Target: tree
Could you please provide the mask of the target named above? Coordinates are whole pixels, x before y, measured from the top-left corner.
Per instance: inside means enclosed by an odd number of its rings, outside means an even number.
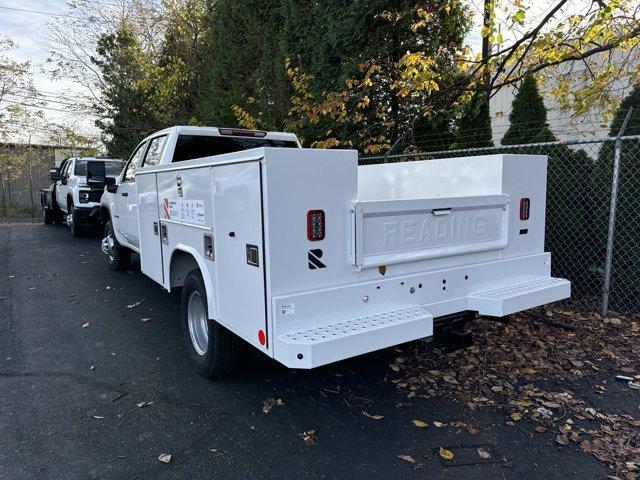
[[[508,129],[501,141],[503,145],[525,144],[532,143],[554,141],[555,137],[551,131],[547,122],[547,110],[543,98],[539,93],[536,81],[533,75],[527,75],[524,78],[517,91],[512,104],[512,108],[509,118],[510,124]]]
[[[491,121],[486,92],[482,91],[476,91],[472,99],[466,107],[461,118],[457,121],[457,133],[455,147],[460,149],[473,148],[490,147],[494,146],[492,138]]]
[[[36,92],[29,72],[30,66],[30,62],[17,62],[11,59],[7,53],[19,46],[7,36],[0,36],[0,138],[7,135],[7,130],[14,126],[7,123],[12,109],[16,106],[20,104],[25,97],[35,96]]]
[[[399,138],[412,136],[416,123],[425,117],[448,110],[450,116],[455,107],[455,99],[436,95],[438,82],[457,75],[457,52],[462,49],[469,26],[469,12],[461,3],[444,0],[411,2],[404,0],[385,2],[380,0],[376,2],[353,2],[346,16],[360,19],[355,27],[337,28],[343,8],[342,2],[337,1],[327,6],[323,16],[297,16],[296,31],[314,32],[313,37],[307,33],[308,43],[290,44],[285,52],[298,52],[284,60],[286,76],[292,92],[287,100],[290,107],[280,125],[297,132],[311,145],[321,147],[354,146],[366,153],[379,153]],[[271,106],[252,98],[236,105],[235,114],[244,125],[260,124]],[[329,42],[321,40],[324,62],[309,60],[316,55],[315,39],[329,38]],[[406,55],[407,50],[420,51],[413,55]],[[349,45],[341,56],[343,45]],[[428,67],[423,63],[428,56]],[[306,21],[304,28],[298,26]],[[319,71],[310,70],[315,66]]]
[[[149,100],[157,88],[155,66],[140,44],[139,40],[127,23],[123,23],[115,33],[103,36],[98,42],[96,54],[91,61],[99,68],[104,84],[101,103],[95,106],[103,118],[95,122],[102,131],[108,155],[117,158],[127,158],[141,139],[164,125],[158,119],[158,114],[162,111],[154,107]]]
[[[615,227],[613,266],[613,273],[611,281],[611,307],[615,310],[616,306],[636,299],[621,297],[619,293],[630,289],[616,289],[617,284],[640,286],[640,237],[637,232],[640,225],[640,161],[640,141],[633,139],[622,141]],[[594,192],[592,204],[592,216],[595,220],[593,231],[593,263],[603,270],[606,250],[610,208],[611,189],[615,152],[615,142],[607,141],[601,147],[593,174],[592,187]],[[624,133],[629,136],[640,134],[640,83],[637,83],[618,108],[612,121],[609,134],[613,137],[617,135],[630,108],[634,108]],[[637,297],[640,293],[637,288],[632,291]]]

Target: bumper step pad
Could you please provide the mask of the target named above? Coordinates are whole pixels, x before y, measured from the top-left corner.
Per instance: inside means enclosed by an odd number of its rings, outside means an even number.
[[[500,317],[570,297],[571,286],[570,281],[561,278],[549,277],[541,277],[534,279],[516,283],[499,288],[473,293],[468,296],[468,310],[478,311],[480,315],[487,315]]]
[[[414,306],[406,308],[376,313],[356,318],[350,318],[323,326],[277,336],[276,358],[287,366],[296,368],[311,368],[376,350],[424,337],[432,336],[433,332],[433,316],[422,307]]]

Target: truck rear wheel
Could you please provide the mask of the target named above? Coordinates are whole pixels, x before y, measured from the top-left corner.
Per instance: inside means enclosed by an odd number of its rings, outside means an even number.
[[[73,203],[70,202],[68,206],[67,223],[69,227],[70,231],[73,237],[77,237],[81,236],[81,227],[78,223],[77,215],[76,215]]]
[[[241,339],[214,320],[208,318],[207,298],[202,275],[199,269],[194,269],[188,274],[182,287],[181,302],[181,315],[183,335],[187,350],[199,373],[207,377],[214,377],[224,375],[238,368],[242,360],[245,349],[245,344]]]
[[[42,208],[43,212],[43,218],[44,224],[49,225],[53,224],[55,221],[55,217],[53,211],[48,208],[44,207]]]
[[[115,271],[125,270],[129,267],[131,258],[131,251],[119,243],[114,232],[111,220],[108,220],[105,225],[104,230],[104,235],[101,246],[104,253],[108,256],[111,269]]]

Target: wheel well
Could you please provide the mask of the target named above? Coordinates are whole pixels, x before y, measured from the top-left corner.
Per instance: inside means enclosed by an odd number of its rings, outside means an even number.
[[[109,219],[110,221],[110,213],[107,207],[103,206],[101,206],[100,211],[100,221],[103,228],[106,224]]]
[[[195,258],[190,254],[181,250],[176,250],[173,254],[171,258],[169,273],[170,279],[170,287],[182,287],[185,279],[189,272],[200,267]]]

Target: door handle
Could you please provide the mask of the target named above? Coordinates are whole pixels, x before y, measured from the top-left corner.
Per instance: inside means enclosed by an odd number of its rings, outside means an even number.
[[[446,215],[451,214],[452,210],[451,208],[442,208],[440,209],[433,209],[432,212],[433,215],[438,216]]]
[[[126,197],[127,195],[128,197],[128,192],[122,192],[121,195]]]

